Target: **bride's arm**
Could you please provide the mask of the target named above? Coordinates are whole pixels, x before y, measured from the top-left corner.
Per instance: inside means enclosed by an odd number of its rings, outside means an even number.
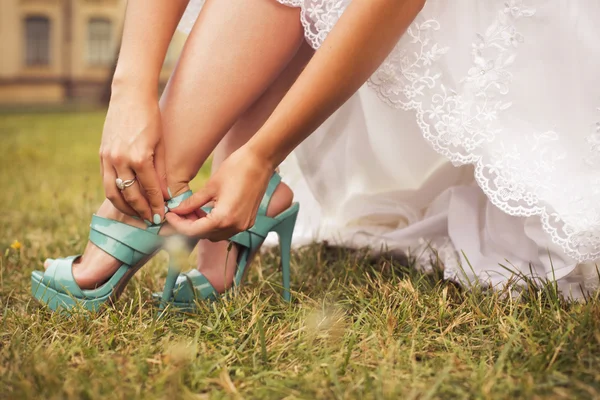
[[[169,222],[181,233],[191,236],[198,236],[214,240],[222,240],[253,225],[258,206],[274,168],[303,140],[309,135],[353,94],[358,90],[383,61],[422,8],[425,0],[353,0],[305,69],[263,126],[251,140],[227,158],[203,188],[166,216]],[[215,207],[206,218],[195,219],[190,213],[210,201],[214,201]],[[187,219],[177,215],[188,215]]]
[[[106,196],[121,212],[158,223],[163,218],[164,210],[163,190],[155,164],[156,148],[160,140],[161,124],[158,102],[158,86],[160,73],[169,44],[178,23],[189,0],[128,0],[120,52],[112,86],[112,93],[103,133],[100,154],[104,187]],[[118,190],[115,181],[117,177],[126,180],[136,177],[143,190],[136,184],[122,191]]]
[[[137,90],[150,96],[157,97],[157,87],[160,73],[168,47],[177,25],[187,5],[190,0],[129,0],[127,4],[121,46],[117,66],[113,80],[113,91],[120,93],[126,91]]]
[[[246,144],[260,159],[265,160],[273,167],[278,166],[294,148],[308,136],[353,94],[358,90],[383,61],[423,7],[425,0],[353,0],[313,58],[259,132]]]

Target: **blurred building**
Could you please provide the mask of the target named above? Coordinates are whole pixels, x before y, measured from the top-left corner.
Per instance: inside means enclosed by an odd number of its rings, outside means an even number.
[[[126,0],[0,0],[0,104],[22,104],[61,103],[69,101],[100,102],[108,91],[120,40]],[[184,39],[181,35],[176,34],[166,59],[162,76],[163,82],[168,78]]]

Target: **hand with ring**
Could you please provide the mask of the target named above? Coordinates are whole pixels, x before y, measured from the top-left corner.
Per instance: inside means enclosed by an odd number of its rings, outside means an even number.
[[[156,99],[141,99],[135,94],[124,98],[117,96],[111,99],[103,131],[100,155],[104,187],[106,196],[116,208],[125,214],[143,219],[148,224],[160,224],[164,218],[164,201],[166,189],[161,177],[165,177],[162,152],[160,111]]]

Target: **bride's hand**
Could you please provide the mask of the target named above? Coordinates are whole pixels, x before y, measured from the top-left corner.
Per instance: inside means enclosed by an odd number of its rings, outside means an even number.
[[[184,235],[218,241],[227,239],[234,235],[251,227],[254,223],[259,206],[273,172],[273,167],[251,151],[242,147],[226,159],[202,189],[186,200],[166,215],[167,220],[176,230]],[[214,209],[207,215],[198,209],[212,201]]]
[[[155,98],[132,95],[121,96],[112,96],[104,127],[100,152],[103,181],[106,196],[118,210],[126,214],[139,217],[156,224],[162,221],[164,217],[164,189],[159,178],[156,165],[157,148],[161,139],[161,119],[158,103]],[[122,190],[117,187],[116,182],[117,177],[125,181],[135,178],[135,182],[130,186]]]

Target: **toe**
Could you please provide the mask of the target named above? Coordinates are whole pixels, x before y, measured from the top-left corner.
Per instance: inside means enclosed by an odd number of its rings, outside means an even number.
[[[45,270],[46,269],[49,268],[49,267],[54,260],[55,262],[55,259],[49,258],[45,260],[43,265]]]

